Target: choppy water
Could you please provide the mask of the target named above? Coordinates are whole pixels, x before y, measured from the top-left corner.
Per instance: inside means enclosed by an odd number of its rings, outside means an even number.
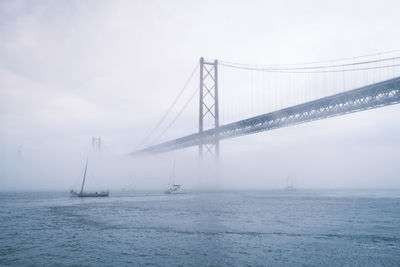
[[[303,191],[287,193],[279,191],[226,192],[195,192],[184,195],[167,195],[152,193],[112,193],[108,199],[85,199],[71,198],[65,193],[0,193],[0,265],[53,265],[122,266],[126,265],[191,266],[220,266],[233,265],[237,266],[316,265],[379,265],[400,266],[400,192],[350,191]]]

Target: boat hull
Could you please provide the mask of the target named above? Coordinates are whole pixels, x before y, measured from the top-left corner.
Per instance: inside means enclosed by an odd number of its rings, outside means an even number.
[[[181,190],[179,191],[166,190],[165,193],[166,194],[184,194],[185,192]]]
[[[103,192],[97,193],[99,192],[90,193],[84,192],[80,193],[76,192],[71,192],[71,196],[79,197],[83,198],[81,197],[107,197],[109,196],[109,192]]]
[[[182,194],[183,192],[182,187],[181,189],[181,185],[177,184],[173,184],[172,187],[168,188],[169,189],[164,192],[167,194]]]

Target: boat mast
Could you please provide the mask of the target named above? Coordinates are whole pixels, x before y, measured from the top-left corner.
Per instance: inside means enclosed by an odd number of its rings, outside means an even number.
[[[80,193],[84,192],[83,191],[85,181],[87,169],[88,162],[88,158],[87,157],[85,168],[83,180]]]
[[[174,184],[175,176],[175,164],[176,158],[174,158],[173,167],[173,175],[172,173],[173,181],[173,186],[175,183]]]

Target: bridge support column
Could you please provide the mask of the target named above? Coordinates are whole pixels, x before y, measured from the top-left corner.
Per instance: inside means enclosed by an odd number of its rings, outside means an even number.
[[[219,155],[219,135],[218,131],[219,123],[219,114],[218,91],[218,61],[214,59],[214,62],[205,62],[203,56],[200,60],[200,82],[199,105],[199,130],[200,136],[199,149],[199,153],[200,159],[205,154],[209,153],[214,154],[218,159]],[[202,134],[205,127],[210,128],[215,128],[215,135],[213,140],[203,140]]]

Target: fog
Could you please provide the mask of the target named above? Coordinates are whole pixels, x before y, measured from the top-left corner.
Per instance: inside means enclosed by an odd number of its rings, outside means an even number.
[[[89,158],[88,187],[115,190],[162,190],[167,187],[174,160],[176,161],[176,180],[187,189],[283,189],[287,176],[292,177],[297,188],[400,188],[397,160],[400,149],[399,105],[391,106],[222,141],[219,161],[209,156],[199,163],[197,147],[156,155],[134,157],[129,155],[149,133],[171,104],[201,56],[208,58],[255,64],[273,64],[305,62],[358,56],[400,48],[398,1],[162,1],[1,1],[0,9],[0,190],[66,190],[79,188],[86,158]],[[101,151],[92,149],[92,136],[100,136],[104,144]]]

